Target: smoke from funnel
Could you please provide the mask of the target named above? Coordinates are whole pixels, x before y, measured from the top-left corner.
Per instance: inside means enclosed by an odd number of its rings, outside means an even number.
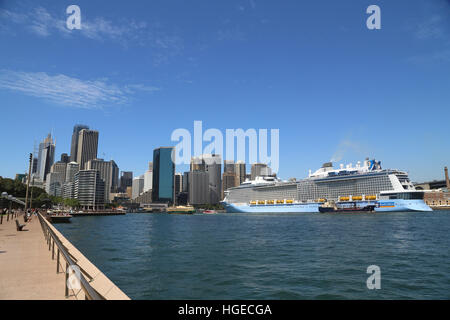
[[[351,150],[357,153],[363,154],[365,153],[363,149],[364,149],[361,145],[355,142],[345,139],[347,140],[343,140],[340,142],[336,151],[333,155],[330,160],[330,162],[337,162],[343,159],[345,154],[346,153],[350,150]]]

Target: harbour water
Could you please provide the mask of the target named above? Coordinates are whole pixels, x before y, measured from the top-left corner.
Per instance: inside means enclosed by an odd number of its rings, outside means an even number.
[[[124,216],[82,217],[73,218],[72,223],[55,225],[66,237],[74,245],[132,299],[450,299],[450,211],[350,214],[227,214],[208,215],[128,214]],[[367,269],[372,264],[381,268],[381,290],[369,290],[366,285]]]

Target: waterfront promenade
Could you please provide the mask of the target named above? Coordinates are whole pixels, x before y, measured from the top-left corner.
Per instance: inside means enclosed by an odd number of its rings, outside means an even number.
[[[57,260],[56,253],[52,256],[52,251],[45,236],[38,217],[34,215],[31,221],[27,222],[22,231],[17,231],[15,219],[10,217],[9,222],[4,215],[3,222],[0,226],[0,299],[23,300],[85,300],[85,295],[83,289],[69,290],[66,297],[65,290],[66,276],[65,271],[66,263],[61,255],[59,262],[60,266],[57,273]],[[125,300],[130,299],[89,261],[48,222],[44,221],[46,225],[57,237],[69,254],[83,271],[83,275],[89,280],[89,285],[104,299],[116,299]],[[21,214],[17,219],[23,224],[23,218]]]
[[[37,217],[33,217],[31,221],[26,224],[23,231],[17,231],[16,228],[15,218],[11,218],[6,222],[6,216],[4,216],[3,222],[0,226],[0,299],[52,299],[50,300],[73,299],[77,298],[72,294],[67,299],[65,296],[65,273],[60,268],[60,273],[56,274],[56,261],[52,259],[52,253],[48,249],[44,235]],[[21,225],[24,218],[20,217]]]

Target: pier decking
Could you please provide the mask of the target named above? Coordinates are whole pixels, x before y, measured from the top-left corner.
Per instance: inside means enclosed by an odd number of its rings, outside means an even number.
[[[42,217],[43,226],[37,216],[33,216],[32,220],[27,222],[22,232],[16,230],[16,219],[18,219],[20,224],[24,223],[22,214],[18,218],[11,218],[7,222],[5,216],[0,227],[0,299],[19,300],[84,300],[86,297],[83,289],[69,289],[66,296],[66,263],[63,254],[59,254],[58,242],[76,264],[82,271],[83,277],[88,279],[88,287],[92,288],[101,299],[124,300],[130,299],[97,268],[87,259],[57,230]],[[59,272],[57,272],[57,261],[59,261]]]

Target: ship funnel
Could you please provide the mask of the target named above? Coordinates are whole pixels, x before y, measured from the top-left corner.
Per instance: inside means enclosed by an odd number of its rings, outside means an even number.
[[[323,168],[333,167],[332,162],[327,162],[323,164],[322,167]]]
[[[449,191],[450,191],[450,182],[448,172],[448,168],[446,167],[444,167],[445,176],[446,182],[446,186]]]

